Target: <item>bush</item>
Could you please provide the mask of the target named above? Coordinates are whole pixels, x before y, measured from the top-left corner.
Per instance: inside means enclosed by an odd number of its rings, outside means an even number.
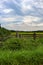
[[[39,43],[39,40],[34,41],[34,40],[29,39],[25,39],[15,38],[17,39],[14,38],[11,38],[7,39],[7,40],[3,42],[3,46],[4,44],[3,49],[4,49],[17,50],[23,49],[26,50],[35,50],[38,46],[42,44],[43,43]]]
[[[37,42],[27,39],[21,39],[15,38],[17,39],[13,38],[10,38],[6,40],[3,44],[4,45],[3,48],[4,49],[17,50],[23,49],[28,50],[35,50],[37,48],[38,44]]]
[[[21,49],[20,43],[18,39],[11,38],[9,39],[2,44],[4,45],[3,48],[4,49],[16,50]]]

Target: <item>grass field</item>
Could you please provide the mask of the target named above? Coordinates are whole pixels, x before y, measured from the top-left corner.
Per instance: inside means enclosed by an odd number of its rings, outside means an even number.
[[[39,37],[36,37],[35,41],[32,36],[33,34],[33,32],[19,32],[20,35],[21,33],[24,37],[20,38],[15,37],[16,33],[17,32],[14,32],[8,31],[4,29],[5,30],[1,29],[0,30],[0,39],[1,39],[0,42],[0,65],[43,65],[43,32],[37,32],[35,33],[39,36],[41,33],[41,36]],[[27,35],[31,35],[31,37],[30,37]],[[7,38],[4,40],[2,39]],[[26,37],[24,36],[28,36]],[[9,33],[8,34],[8,32],[9,32]],[[1,37],[2,37],[3,38],[1,38]]]

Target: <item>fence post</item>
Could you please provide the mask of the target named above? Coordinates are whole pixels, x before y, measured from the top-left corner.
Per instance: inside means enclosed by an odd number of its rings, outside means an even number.
[[[33,39],[36,40],[36,32],[34,32],[33,35]]]
[[[19,38],[19,33],[20,32],[16,31],[16,37]]]
[[[1,25],[0,23],[0,27],[1,29]]]

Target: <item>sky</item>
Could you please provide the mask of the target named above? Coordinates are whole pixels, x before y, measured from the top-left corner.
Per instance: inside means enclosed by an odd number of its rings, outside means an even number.
[[[8,28],[7,29],[12,29],[12,30],[27,30],[33,26],[35,26],[35,29],[37,29],[38,26],[43,26],[43,0],[0,0],[0,23],[2,25],[2,27]],[[34,27],[32,28],[32,31]],[[42,29],[41,27],[40,29]],[[37,26],[37,27],[36,27]],[[28,29],[27,28],[28,28]],[[38,28],[39,29],[39,28]]]

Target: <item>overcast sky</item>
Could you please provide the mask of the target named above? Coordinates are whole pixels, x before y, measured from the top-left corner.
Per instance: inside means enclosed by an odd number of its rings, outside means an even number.
[[[1,23],[3,27],[5,27],[9,29],[16,29],[17,28],[18,30],[18,26],[22,25],[21,26],[21,28],[23,24],[25,26],[23,27],[28,26],[37,26],[35,25],[39,26],[43,26],[43,0],[0,0],[0,23]]]

